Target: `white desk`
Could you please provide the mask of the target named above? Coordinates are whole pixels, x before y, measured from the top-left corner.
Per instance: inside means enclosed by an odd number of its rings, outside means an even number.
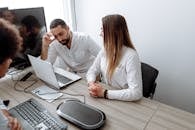
[[[81,94],[85,95],[86,99],[86,103],[95,107],[103,111],[106,115],[106,125],[101,129],[106,130],[138,130],[136,129],[143,130],[143,129],[150,130],[156,130],[167,129],[182,130],[184,129],[195,130],[195,115],[190,113],[161,103],[157,101],[144,98],[142,100],[135,102],[126,102],[113,100],[109,100],[98,98],[94,98],[89,95],[87,88],[87,84],[85,80],[81,80],[72,84],[66,88],[65,88],[60,91],[77,94]],[[3,99],[10,99],[10,103],[9,108],[10,108],[32,97],[36,99],[42,103],[54,116],[58,117],[56,113],[56,106],[64,100],[57,100],[51,103],[49,103],[34,96],[28,93],[20,92],[14,90],[13,85],[14,87],[14,82],[8,78],[6,79],[0,79],[0,97]],[[80,129],[75,126],[64,120],[63,121],[68,125],[68,130],[75,130]],[[18,83],[22,86],[18,88],[26,87],[33,82],[31,81],[27,81]],[[39,80],[35,85],[28,89],[30,91],[37,87],[45,84]],[[81,100],[83,100],[83,97],[75,97]]]

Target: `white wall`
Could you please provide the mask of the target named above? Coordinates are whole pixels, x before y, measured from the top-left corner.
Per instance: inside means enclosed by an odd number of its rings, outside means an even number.
[[[128,23],[130,34],[140,56],[141,60],[154,66],[159,69],[160,73],[157,81],[158,83],[155,95],[155,99],[167,104],[195,113],[195,80],[194,76],[195,72],[195,58],[192,58],[195,54],[195,1],[193,0],[124,0],[75,0],[76,15],[77,25],[77,30],[88,33],[100,44],[102,44],[102,40],[100,36],[99,36],[101,24],[101,18],[108,14],[118,13],[124,15]]]

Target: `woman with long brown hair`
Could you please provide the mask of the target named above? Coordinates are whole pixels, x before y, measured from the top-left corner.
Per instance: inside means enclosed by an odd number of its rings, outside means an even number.
[[[128,29],[125,18],[122,16],[117,14],[115,15],[108,15],[102,18],[102,31],[101,35],[103,36],[104,44],[104,48],[98,55],[95,60],[93,64],[88,71],[86,76],[89,85],[88,89],[91,96],[96,97],[103,97],[109,99],[114,99],[119,100],[130,101],[139,100],[142,96],[142,86],[141,67],[138,55],[131,41]],[[96,77],[100,74],[102,77],[102,81],[107,84],[113,87],[111,91],[106,89],[96,81]]]

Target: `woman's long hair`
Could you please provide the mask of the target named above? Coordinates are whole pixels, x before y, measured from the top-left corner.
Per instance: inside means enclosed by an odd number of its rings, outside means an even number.
[[[110,80],[115,70],[121,59],[123,45],[130,48],[135,49],[130,39],[130,37],[128,29],[125,18],[122,16],[117,14],[115,15],[108,15],[102,18],[103,30],[103,34],[105,53],[106,51],[106,57],[108,61],[107,75]]]

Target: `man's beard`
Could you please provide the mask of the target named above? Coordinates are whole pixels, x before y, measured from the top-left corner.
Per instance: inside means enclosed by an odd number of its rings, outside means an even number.
[[[59,42],[63,45],[68,45],[68,44],[70,40],[70,38],[62,40]]]

